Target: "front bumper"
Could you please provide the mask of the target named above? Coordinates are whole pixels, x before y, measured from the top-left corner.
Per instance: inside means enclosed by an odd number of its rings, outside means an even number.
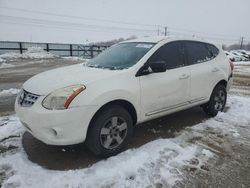
[[[69,145],[84,142],[89,124],[96,111],[99,109],[99,106],[94,106],[90,105],[86,106],[76,107],[64,110],[48,110],[44,108],[41,104],[44,97],[41,96],[31,107],[24,107],[20,106],[16,99],[15,106],[15,110],[22,123],[28,132],[29,132],[35,137],[45,143],[51,145]]]

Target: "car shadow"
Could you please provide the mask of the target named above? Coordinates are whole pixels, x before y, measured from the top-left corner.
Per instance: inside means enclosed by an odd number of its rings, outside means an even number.
[[[88,150],[84,144],[80,144],[69,146],[55,146],[47,145],[38,140],[33,137],[29,132],[24,133],[22,141],[23,147],[27,154],[29,160],[47,169],[60,170],[79,169],[88,167],[103,159],[94,155]],[[209,118],[199,107],[189,109],[169,115],[144,123],[137,125],[134,130],[134,135],[126,149],[137,148],[151,141],[161,138],[171,138],[175,137],[175,133],[180,131],[187,127],[193,126]]]

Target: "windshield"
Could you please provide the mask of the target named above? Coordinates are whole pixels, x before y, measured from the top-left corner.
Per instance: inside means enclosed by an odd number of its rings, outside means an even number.
[[[109,48],[99,55],[88,62],[87,66],[91,67],[102,68],[107,68],[115,70],[117,69],[121,69],[128,68],[132,66],[138,62],[154,45],[154,43],[153,43],[152,43],[130,42],[132,43],[121,43],[113,46]]]

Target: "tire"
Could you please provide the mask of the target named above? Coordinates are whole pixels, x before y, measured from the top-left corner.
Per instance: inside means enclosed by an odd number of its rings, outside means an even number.
[[[115,155],[123,150],[132,136],[133,132],[133,121],[131,116],[127,110],[122,107],[118,105],[109,105],[100,111],[94,118],[90,125],[85,143],[91,152],[92,151],[95,155],[106,157]]]
[[[218,84],[214,89],[211,95],[209,102],[202,106],[205,113],[206,113],[211,117],[215,117],[218,113],[219,111],[223,111],[224,108],[226,104],[227,98],[227,92],[225,86],[221,84]]]

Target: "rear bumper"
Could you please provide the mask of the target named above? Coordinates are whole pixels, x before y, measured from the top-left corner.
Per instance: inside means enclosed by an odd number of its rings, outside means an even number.
[[[92,118],[95,113],[99,108],[98,106],[84,106],[63,110],[48,110],[42,107],[41,103],[42,101],[42,97],[40,97],[33,106],[29,107],[23,107],[19,105],[16,100],[15,106],[15,110],[20,120],[28,132],[29,132],[35,137],[45,143],[51,145],[68,145],[80,143],[84,141],[86,137],[88,127],[90,122]]]

